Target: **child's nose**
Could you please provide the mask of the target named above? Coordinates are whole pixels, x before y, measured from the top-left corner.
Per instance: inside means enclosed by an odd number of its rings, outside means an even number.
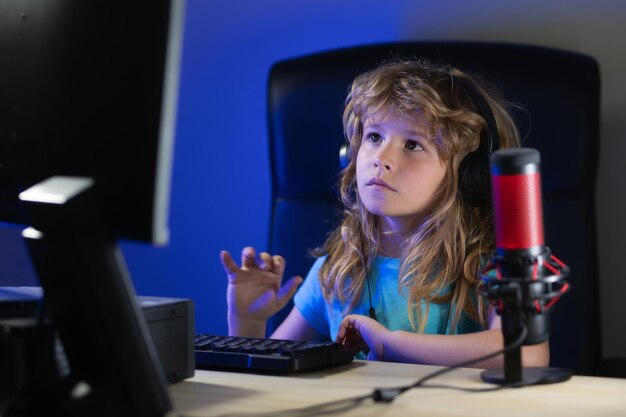
[[[393,156],[394,149],[389,144],[385,144],[385,145],[379,148],[374,160],[373,163],[376,168],[381,168],[379,169],[389,171],[392,169],[394,157]]]
[[[377,158],[373,160],[373,163],[374,167],[378,169],[382,172],[383,170],[387,171],[391,170],[391,166],[387,163],[383,162],[381,159]]]

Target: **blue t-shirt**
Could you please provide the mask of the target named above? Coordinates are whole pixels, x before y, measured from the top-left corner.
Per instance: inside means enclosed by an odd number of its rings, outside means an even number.
[[[345,312],[345,305],[336,300],[329,304],[324,298],[318,276],[319,271],[325,261],[326,257],[319,257],[310,270],[305,280],[294,297],[295,306],[311,327],[321,334],[326,335],[330,340],[334,340],[339,329],[339,325],[346,314],[354,314],[369,315],[369,294],[366,286],[362,292],[361,299],[351,312]],[[375,258],[369,277],[372,296],[372,305],[376,311],[377,321],[391,331],[400,330],[415,332],[410,323],[408,316],[407,304],[409,295],[407,290],[399,291],[398,281],[399,277],[400,259],[384,257],[379,255]],[[424,331],[427,334],[447,334],[451,333],[449,322],[454,312],[449,313],[450,303],[431,303],[429,307],[428,318]],[[476,332],[482,330],[479,324],[469,319],[463,313],[456,329],[456,334]]]

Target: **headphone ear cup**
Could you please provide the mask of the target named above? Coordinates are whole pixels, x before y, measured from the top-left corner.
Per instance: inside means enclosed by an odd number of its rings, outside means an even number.
[[[489,167],[489,157],[479,150],[467,155],[460,164],[459,171],[459,193],[464,203],[469,206],[474,207],[479,207],[487,204],[491,197],[491,187]]]

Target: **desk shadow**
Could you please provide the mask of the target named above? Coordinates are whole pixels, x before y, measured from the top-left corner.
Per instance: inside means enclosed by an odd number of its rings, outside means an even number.
[[[304,379],[319,379],[329,377],[341,373],[366,366],[366,363],[362,362],[350,362],[350,363],[334,367],[308,371],[309,372],[299,372],[292,375]]]
[[[351,363],[341,365],[300,371],[288,372],[273,371],[253,370],[238,368],[230,368],[208,367],[198,366],[197,369],[202,370],[224,372],[243,374],[282,377],[309,379],[320,379],[340,373],[365,366],[366,364],[362,362],[349,362]]]

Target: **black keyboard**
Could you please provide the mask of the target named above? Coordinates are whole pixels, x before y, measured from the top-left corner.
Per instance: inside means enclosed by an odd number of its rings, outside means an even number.
[[[195,356],[197,368],[225,368],[269,372],[296,372],[319,368],[337,366],[351,362],[353,358],[353,353],[342,345],[328,341],[296,341],[272,339],[221,336],[206,334],[197,334],[195,338]]]

